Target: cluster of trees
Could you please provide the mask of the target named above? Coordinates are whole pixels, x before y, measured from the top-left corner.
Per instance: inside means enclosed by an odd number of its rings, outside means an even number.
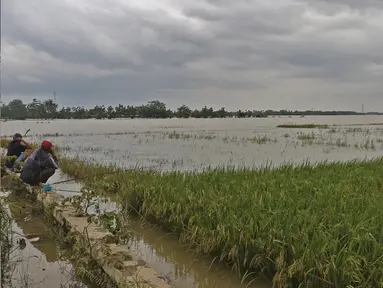
[[[20,99],[15,99],[6,104],[1,104],[1,119],[8,119],[22,120],[27,119],[88,119],[92,118],[101,119],[128,118],[171,118],[175,117],[180,118],[219,118],[234,117],[243,118],[256,117],[306,115],[352,115],[363,114],[352,111],[296,111],[282,110],[278,111],[270,110],[263,111],[249,110],[244,111],[240,110],[233,112],[227,111],[223,108],[215,110],[206,106],[199,110],[197,109],[193,110],[184,104],[175,111],[168,109],[165,104],[159,101],[149,101],[146,105],[136,106],[129,106],[119,105],[115,107],[110,106],[108,107],[98,105],[90,109],[86,109],[83,107],[59,107],[52,99],[41,102],[35,98],[31,103],[25,104]]]

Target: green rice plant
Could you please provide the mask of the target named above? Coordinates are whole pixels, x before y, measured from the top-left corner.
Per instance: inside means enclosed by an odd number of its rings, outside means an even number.
[[[314,132],[308,133],[299,132],[297,135],[297,139],[300,140],[312,140],[316,138],[316,137]]]
[[[212,134],[193,134],[181,133],[174,131],[173,132],[167,133],[168,138],[171,139],[177,139],[188,140],[192,139],[197,140],[212,140],[217,138],[217,136]]]
[[[276,138],[274,139],[271,138],[266,135],[257,135],[253,137],[248,137],[243,139],[244,142],[249,142],[259,144],[264,144],[272,142],[277,142],[277,140]]]
[[[383,124],[383,123],[371,123],[359,124],[356,123],[352,124],[347,124],[347,126],[382,126]],[[335,126],[339,126],[341,125],[337,125]]]
[[[304,146],[309,146],[318,145],[318,146],[326,144],[324,143],[326,142],[322,139],[312,139],[308,138],[310,139],[305,139],[301,140],[301,146],[306,147]],[[328,145],[329,145],[329,143],[325,143]]]
[[[358,145],[359,149],[370,150],[375,150],[376,148],[374,141],[375,140],[372,140],[368,137],[367,139]]]
[[[305,139],[307,140],[302,140],[301,142],[301,146],[305,147],[306,146],[311,146],[315,144],[315,141],[312,139]]]
[[[371,143],[370,148],[373,150],[377,149],[376,148],[373,140],[371,140]]]
[[[248,272],[261,273],[273,278],[273,287],[379,287],[383,280],[383,247],[382,243],[383,219],[383,189],[383,157],[372,161],[337,163],[304,164],[296,166],[287,165],[274,169],[268,168],[256,169],[223,167],[200,172],[173,172],[165,173],[135,169],[109,176],[105,181],[109,183],[104,192],[114,194],[125,212],[136,211],[143,217],[160,223],[178,235],[181,242],[203,255],[211,255],[231,265],[243,275]],[[115,171],[113,167],[106,167],[65,159],[64,171],[78,177]]]
[[[180,133],[179,133],[175,131],[172,132],[168,134],[169,139],[179,139],[181,137]]]
[[[331,152],[331,148],[327,147],[323,148],[323,153],[326,153],[327,154]]]
[[[226,137],[222,137],[221,139],[223,143],[230,143],[228,142],[235,143],[239,143],[240,140],[242,140],[242,143],[246,142],[246,138],[239,139],[238,136],[234,136],[230,137],[228,136],[224,136]]]
[[[329,125],[325,124],[281,124],[283,125],[278,125],[277,128],[287,128],[304,129],[316,129],[314,128],[323,129],[328,129],[329,127]]]
[[[349,145],[346,139],[343,139],[340,138],[336,139],[335,145],[338,147],[348,147]]]
[[[6,148],[7,147],[10,140],[4,137],[1,137],[0,140],[0,145],[2,148]]]
[[[359,133],[363,132],[363,129],[361,128],[348,128],[347,127],[346,132],[351,133]]]

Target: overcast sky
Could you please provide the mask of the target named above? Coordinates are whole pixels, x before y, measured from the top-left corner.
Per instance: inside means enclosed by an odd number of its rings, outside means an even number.
[[[171,108],[186,104],[192,107],[212,106],[218,108],[223,106],[229,109],[317,109],[360,110],[363,102],[366,111],[383,111],[383,0],[195,0],[191,1],[171,0],[3,0],[2,5],[2,100],[6,102],[14,98],[28,101],[35,97],[41,99],[50,99],[56,90],[59,105],[83,105],[88,107],[96,104],[115,105],[119,103],[137,105],[156,99],[163,101]]]

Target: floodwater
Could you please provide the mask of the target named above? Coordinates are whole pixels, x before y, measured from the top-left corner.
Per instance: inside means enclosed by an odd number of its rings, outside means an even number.
[[[153,120],[146,119],[96,120],[9,121],[1,124],[1,135],[10,135],[30,129],[29,135],[31,140],[49,139],[58,145],[66,156],[77,157],[101,163],[123,166],[138,166],[164,170],[193,170],[211,166],[231,165],[246,166],[280,165],[287,162],[318,161],[326,160],[335,161],[342,161],[354,159],[372,158],[383,155],[383,116],[362,115],[364,116],[328,116],[264,118],[238,119],[175,119]],[[332,125],[331,129],[288,129],[275,127],[282,124],[309,124],[325,124]]]
[[[69,262],[62,261],[57,258],[57,244],[48,230],[44,223],[43,215],[34,215],[31,211],[31,204],[27,202],[10,202],[10,210],[13,220],[13,224],[12,228],[13,232],[14,251],[11,255],[12,263],[14,263],[14,270],[12,276],[12,287],[26,287],[31,288],[35,287],[64,288],[83,288],[90,287],[77,280],[75,274],[73,266]]]
[[[243,284],[240,278],[235,273],[225,266],[216,263],[212,263],[212,259],[205,260],[193,255],[180,245],[176,236],[165,233],[161,228],[147,224],[143,226],[141,221],[137,218],[132,217],[129,221],[129,227],[132,231],[132,238],[129,244],[130,250],[146,262],[173,285],[177,288],[243,288],[247,287],[252,288],[271,288],[270,282],[262,279],[244,279]],[[69,182],[55,185],[55,192],[65,197],[76,195],[81,188],[81,184]],[[100,209],[106,212],[111,211],[118,211],[119,207],[115,202],[110,201],[106,203],[100,202]],[[59,171],[49,179],[48,184],[67,179],[64,174]]]

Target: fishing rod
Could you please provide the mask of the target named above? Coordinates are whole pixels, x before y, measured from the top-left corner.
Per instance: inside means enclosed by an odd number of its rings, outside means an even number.
[[[24,137],[26,137],[28,133],[31,129],[29,129],[24,133]],[[30,144],[27,144],[27,148],[32,149],[32,145],[31,147]]]
[[[110,175],[120,173],[125,171],[127,170],[119,170],[117,171],[104,173],[82,177],[78,177],[67,179],[68,180],[59,181],[49,184],[44,185],[42,188],[45,191],[52,191],[52,187],[53,185],[67,183],[73,181],[82,180],[86,179],[90,177],[97,177],[105,175]],[[63,191],[66,192],[79,192],[77,191]],[[60,190],[62,189],[57,189]]]
[[[107,172],[94,175],[91,175],[83,177],[79,177],[71,178],[66,180],[55,182],[49,185],[51,185],[60,184],[78,180],[83,180],[92,177],[97,177],[107,175],[111,175],[125,172],[130,170],[134,170],[136,168],[130,168],[132,169],[127,169],[119,170],[111,172]],[[156,165],[158,166],[149,166],[138,168],[139,169],[144,169],[157,168],[160,166]]]
[[[72,181],[83,180],[90,177],[96,177],[106,175],[116,174],[124,171],[115,171],[113,172],[103,173],[101,174],[91,175],[83,177],[78,177],[67,179],[68,180],[59,181],[49,184],[47,184],[42,187],[44,191],[50,191],[52,190],[52,186],[58,184],[67,183]],[[66,191],[69,192],[76,192],[74,191]]]
[[[79,177],[71,178],[66,180],[55,182],[49,185],[53,185],[65,183],[78,180],[83,180],[90,177],[96,177],[106,175],[110,175],[120,173],[125,171],[127,170],[119,170],[117,171],[109,172],[93,175],[91,175],[83,177]]]

